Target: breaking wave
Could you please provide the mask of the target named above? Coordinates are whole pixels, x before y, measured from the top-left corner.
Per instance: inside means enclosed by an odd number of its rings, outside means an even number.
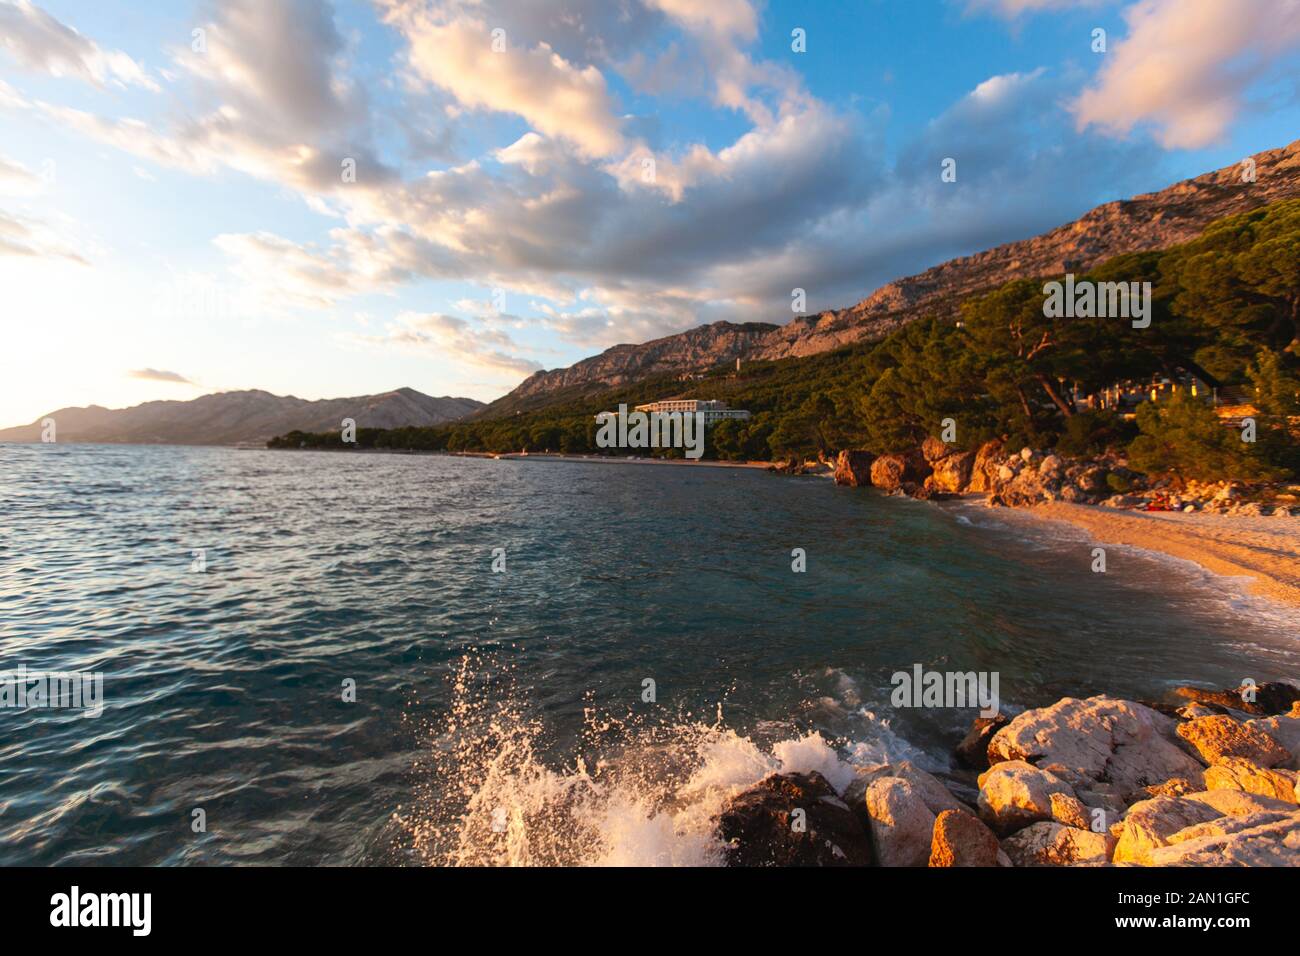
[[[429,727],[430,746],[418,769],[417,801],[396,816],[419,861],[429,865],[494,866],[712,866],[724,863],[724,847],[716,834],[717,819],[730,800],[771,773],[817,771],[840,793],[852,781],[858,765],[924,757],[861,705],[851,678],[836,673],[837,706],[847,705],[881,732],[871,742],[830,739],[817,730],[789,734],[789,726],[770,725],[747,737],[726,725],[721,703],[708,719],[686,716],[657,722],[638,716],[618,718],[585,709],[581,738],[568,753],[555,754],[545,723],[532,714],[506,668],[498,668],[483,657],[471,655],[462,659],[453,680],[453,702],[447,713]]]

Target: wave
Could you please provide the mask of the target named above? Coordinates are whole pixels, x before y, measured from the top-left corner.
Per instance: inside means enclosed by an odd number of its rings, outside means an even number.
[[[861,706],[855,710],[881,732],[873,740],[835,741],[815,730],[762,742],[726,726],[721,704],[711,719],[668,719],[657,723],[636,717],[616,718],[586,708],[580,743],[562,759],[554,758],[545,722],[527,713],[526,695],[513,685],[508,672],[480,655],[466,655],[452,680],[454,702],[431,729],[430,747],[420,769],[416,804],[398,813],[398,821],[418,859],[428,865],[493,866],[716,866],[725,863],[725,846],[716,834],[718,817],[733,798],[771,773],[819,772],[841,794],[863,765],[924,756]],[[846,701],[856,702],[856,689],[846,674],[839,677]]]

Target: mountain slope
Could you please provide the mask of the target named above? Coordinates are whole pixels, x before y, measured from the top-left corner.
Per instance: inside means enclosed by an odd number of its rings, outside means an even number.
[[[862,340],[878,339],[908,321],[932,313],[951,314],[965,297],[1016,278],[1080,271],[1123,253],[1163,249],[1196,237],[1211,221],[1300,194],[1300,145],[1300,141],[1254,155],[1256,182],[1242,182],[1242,165],[1232,165],[1152,193],[1100,205],[1076,220],[1041,235],[940,264],[921,273],[886,284],[855,306],[796,319],[783,326],[717,323],[639,345],[621,345],[564,369],[536,373],[477,417],[487,417],[518,406],[524,399],[534,405],[556,392],[625,384],[652,374],[697,372],[739,359],[776,359],[817,354]]]
[[[108,409],[98,406],[67,408],[52,412],[29,425],[0,430],[0,441],[40,442],[43,419],[54,419],[58,442],[193,444],[263,443],[269,438],[292,430],[313,431],[339,430],[343,418],[353,418],[359,427],[391,428],[409,425],[434,425],[459,419],[484,406],[469,398],[431,397],[408,387],[381,394],[312,401],[255,390],[214,393],[189,401],[155,401],[123,409]]]
[[[535,373],[513,390],[511,396],[521,398],[594,382],[610,385],[619,385],[664,372],[684,373],[704,370],[753,353],[779,327],[768,323],[735,324],[728,322],[718,322],[638,345],[621,344],[566,368]]]

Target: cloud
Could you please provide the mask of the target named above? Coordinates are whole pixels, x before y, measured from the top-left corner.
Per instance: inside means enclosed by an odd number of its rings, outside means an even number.
[[[332,3],[313,0],[226,0],[218,5],[209,4],[210,19],[203,20],[204,50],[187,47],[174,52],[179,81],[187,82],[190,103],[159,122],[130,117],[111,118],[42,101],[12,104],[33,107],[52,121],[92,139],[163,165],[203,175],[229,168],[290,186],[306,195],[330,195],[353,185],[344,182],[344,161],[355,165],[356,182],[377,189],[396,175],[373,149],[369,105],[363,92],[348,76],[344,41],[334,25]]]
[[[0,0],[0,45],[7,49],[26,69],[58,77],[71,76],[104,88],[109,82],[119,86],[135,85],[157,92],[159,86],[136,61],[122,51],[107,51],[27,0]]]
[[[451,315],[402,312],[383,335],[355,337],[359,341],[376,346],[406,348],[433,354],[511,377],[515,381],[542,368],[537,362],[515,355],[521,348],[510,336],[502,331],[473,326],[466,320]]]
[[[1280,72],[1286,57],[1300,50],[1300,3],[1295,0],[1254,0],[1245,4],[1211,0],[1141,0],[1124,12],[1129,34],[1112,47],[1095,82],[1072,104],[1080,129],[1095,125],[1110,135],[1125,136],[1138,124],[1152,124],[1158,141],[1167,148],[1201,148],[1222,140],[1243,108],[1247,90],[1256,81]],[[1286,68],[1294,72],[1295,60]]]
[[[410,68],[420,78],[453,94],[466,107],[520,115],[542,133],[571,142],[587,157],[607,157],[623,148],[622,125],[602,72],[593,65],[580,66],[564,58],[545,41],[531,47],[518,46],[506,28],[468,17],[408,3],[389,3],[386,20],[400,30],[409,45],[407,57]]]
[[[0,195],[28,197],[37,195],[44,190],[46,184],[40,175],[33,172],[20,162],[0,154]]]
[[[159,382],[195,385],[193,381],[175,372],[150,368],[143,368],[127,372],[127,376],[134,379]]]
[[[82,265],[90,264],[83,255],[68,245],[43,221],[10,213],[0,210],[0,256],[29,257],[51,259],[62,259]]]

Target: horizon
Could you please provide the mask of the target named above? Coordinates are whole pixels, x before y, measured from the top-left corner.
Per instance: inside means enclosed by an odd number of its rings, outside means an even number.
[[[1108,201],[1158,189],[1295,140],[1300,99],[1287,83],[1300,51],[1300,16],[1264,0],[1257,19],[1210,0],[938,0],[901,6],[873,1],[862,18],[788,2],[729,0],[703,13],[675,0],[535,6],[441,0],[316,3],[191,2],[163,12],[61,1],[0,0],[0,272],[12,316],[0,389],[0,427],[27,424],[60,407],[125,407],[251,389],[314,400],[412,390],[492,402],[537,370],[565,367],[616,344],[638,343],[717,321],[790,322],[790,289],[807,290],[807,315],[854,304],[885,283],[950,259],[1041,233]],[[958,159],[957,183],[941,183],[938,166],[947,156]],[[1098,27],[1108,35],[1105,54],[1090,50]]]

